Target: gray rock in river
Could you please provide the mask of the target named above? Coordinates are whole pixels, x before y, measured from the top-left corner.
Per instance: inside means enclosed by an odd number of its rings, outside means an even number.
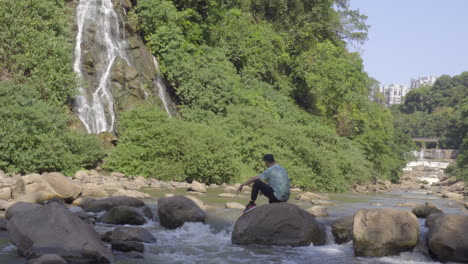
[[[436,206],[432,204],[428,204],[426,205],[419,205],[414,208],[413,208],[412,212],[419,218],[427,218],[429,215],[434,214],[439,214],[444,212],[441,210]]]
[[[158,212],[161,226],[168,228],[173,229],[183,226],[187,222],[205,222],[206,218],[206,214],[195,202],[188,198],[183,196],[173,196],[175,197],[162,198],[158,200]]]
[[[443,262],[463,262],[468,263],[468,215],[443,214],[436,217],[433,222],[429,226],[429,231],[427,236],[428,246],[431,253],[439,260]]]
[[[146,223],[145,217],[140,213],[138,209],[128,206],[118,206],[113,208],[108,212],[105,213],[97,219],[100,222],[109,224],[126,225],[124,224],[135,225],[142,225]]]
[[[352,240],[353,238],[353,222],[354,216],[350,215],[352,216],[347,216],[339,219],[333,222],[331,226],[332,228],[332,233],[337,244],[343,244],[348,242]]]
[[[138,199],[130,197],[122,196],[113,196],[115,197],[110,197],[98,200],[91,201],[80,205],[85,211],[94,212],[106,211],[110,210],[115,207],[120,206],[141,207],[145,205],[144,202]]]
[[[67,262],[61,257],[55,254],[45,254],[38,258],[30,260],[27,264],[67,264]]]
[[[384,209],[359,209],[354,216],[353,231],[354,251],[356,256],[366,256],[377,257],[395,255],[405,251],[410,251],[416,246],[419,235],[419,224],[415,215],[409,212],[395,209],[386,208]]]
[[[149,232],[145,229],[140,227],[122,227],[118,226],[120,227],[115,228],[111,235],[109,236],[109,240],[114,241],[135,241],[148,243],[152,243],[156,242],[156,238]]]
[[[111,244],[113,250],[115,250],[125,252],[133,252],[131,251],[138,252],[143,252],[144,250],[144,245],[142,242],[132,241],[112,241]]]
[[[290,203],[273,203],[259,206],[252,211],[241,216],[236,223],[232,235],[232,243],[246,245],[253,244],[286,246],[307,246],[312,243],[315,245],[324,245],[326,241],[326,235],[324,230],[316,220],[314,216],[295,205]]]
[[[17,248],[20,254],[29,259],[39,257],[45,254],[57,254],[67,261],[74,263],[113,263],[113,258],[112,253],[102,242],[97,232],[88,224],[84,222],[76,215],[56,203],[51,204],[14,214],[12,218],[8,221],[7,227],[10,240]]]
[[[8,220],[12,218],[15,214],[17,214],[28,211],[34,209],[42,207],[41,205],[34,203],[18,202],[10,206],[6,211],[5,218]]]

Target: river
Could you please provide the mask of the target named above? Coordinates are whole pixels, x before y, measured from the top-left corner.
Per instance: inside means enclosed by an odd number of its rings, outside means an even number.
[[[114,252],[116,259],[116,263],[124,264],[139,263],[143,264],[156,263],[214,263],[283,263],[287,264],[300,263],[436,263],[428,257],[422,244],[427,230],[424,226],[424,219],[419,219],[421,230],[420,245],[411,252],[403,253],[397,256],[377,258],[354,258],[352,242],[344,245],[338,245],[334,243],[330,230],[328,230],[327,246],[291,247],[251,246],[238,246],[231,243],[231,234],[235,220],[241,215],[240,210],[222,208],[225,202],[234,200],[243,203],[248,201],[246,197],[232,199],[217,197],[221,190],[217,189],[210,189],[207,194],[197,197],[215,208],[208,211],[207,224],[189,223],[176,230],[168,230],[162,227],[156,222],[150,222],[144,226],[158,239],[157,243],[146,245],[144,259],[132,259],[121,253]],[[446,213],[467,214],[467,211],[454,201],[427,194],[420,191],[412,192],[394,192],[374,194],[357,194],[353,193],[335,194],[330,194],[331,201],[336,202],[335,206],[328,206],[329,217],[317,219],[325,225],[340,217],[354,214],[359,208],[384,208],[389,207],[410,211],[411,207],[398,207],[397,204],[409,202],[424,203],[430,200]],[[5,232],[0,232],[0,263],[27,263],[24,259],[17,256],[16,248],[10,244]],[[155,197],[146,202],[155,205],[157,197],[162,197],[165,193],[185,194],[185,190],[174,191],[149,191]],[[99,224],[95,226],[98,231],[110,230],[114,226]],[[309,207],[310,203],[292,200],[292,202],[303,208]],[[261,198],[260,203],[266,203],[265,199]]]

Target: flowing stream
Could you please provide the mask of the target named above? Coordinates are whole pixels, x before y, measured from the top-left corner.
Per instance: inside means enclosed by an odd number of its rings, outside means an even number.
[[[206,224],[196,223],[188,223],[176,230],[169,230],[160,226],[158,222],[149,222],[143,226],[157,238],[157,242],[153,244],[146,244],[144,258],[140,259],[129,258],[125,253],[113,252],[118,264],[148,264],[152,263],[171,264],[178,263],[182,264],[257,263],[275,264],[279,263],[290,264],[308,263],[333,264],[409,264],[440,263],[429,258],[424,242],[427,230],[424,226],[425,219],[419,219],[421,233],[419,245],[411,252],[406,252],[399,255],[377,258],[354,257],[352,242],[342,245],[335,244],[328,228],[328,243],[324,246],[288,247],[262,246],[240,246],[231,244],[231,234],[234,223],[241,213],[238,209],[223,209],[223,204],[228,201],[236,201],[242,203],[247,203],[247,198],[221,198],[216,195],[223,191],[210,189],[206,195],[197,197],[219,209],[209,210]],[[330,198],[337,205],[328,207],[329,217],[317,219],[326,227],[332,221],[343,216],[351,215],[361,208],[395,208],[410,211],[411,207],[398,207],[397,204],[409,202],[424,203],[429,200],[447,213],[464,214],[468,212],[451,200],[445,199],[420,192],[392,192],[376,194],[331,194]],[[22,264],[26,263],[25,259],[19,257],[14,246],[9,243],[5,232],[0,232],[0,263],[15,263]],[[154,198],[146,201],[156,205],[156,199],[168,193],[186,194],[185,188],[172,191],[148,191]],[[94,227],[99,232],[110,230],[115,226],[98,224]],[[311,207],[309,203],[292,200],[295,204],[303,208]],[[266,199],[262,197],[259,203],[265,203]]]

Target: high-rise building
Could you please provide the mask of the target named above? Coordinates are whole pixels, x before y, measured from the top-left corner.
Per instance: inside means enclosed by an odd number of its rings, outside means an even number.
[[[400,84],[391,84],[387,86],[383,86],[380,88],[380,92],[384,95],[385,100],[385,104],[386,106],[390,106],[394,104],[401,104],[403,101],[404,96],[406,95],[409,90],[408,87]]]
[[[435,82],[437,79],[437,77],[433,76],[427,76],[425,77],[420,77],[416,79],[411,79],[411,82],[410,89],[415,89],[420,87],[423,85],[427,85],[432,86]]]

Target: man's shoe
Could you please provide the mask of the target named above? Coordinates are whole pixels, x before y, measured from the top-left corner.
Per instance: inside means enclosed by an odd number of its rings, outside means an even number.
[[[253,204],[249,203],[246,207],[246,208],[243,212],[244,214],[249,212],[256,208],[256,204],[254,202]]]

